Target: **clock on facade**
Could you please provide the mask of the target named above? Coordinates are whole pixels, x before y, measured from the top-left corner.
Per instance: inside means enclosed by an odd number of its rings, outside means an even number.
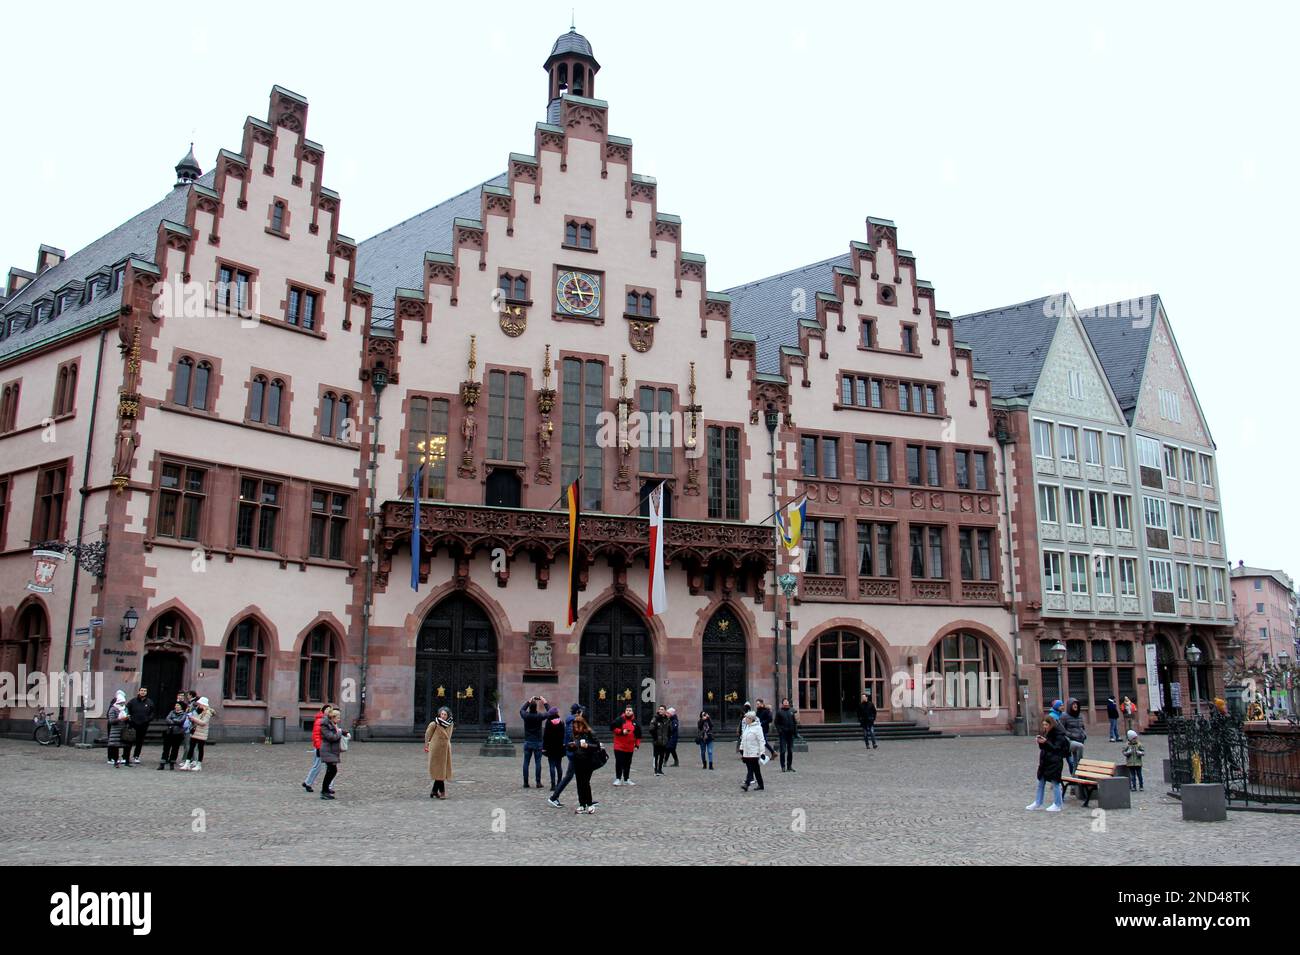
[[[577,271],[564,271],[559,273],[556,284],[556,308],[559,313],[588,317],[597,316],[600,308],[601,294],[601,277],[589,273]]]

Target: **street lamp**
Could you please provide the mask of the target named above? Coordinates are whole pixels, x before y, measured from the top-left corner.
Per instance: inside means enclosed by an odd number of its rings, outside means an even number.
[[[1199,712],[1198,702],[1198,677],[1196,668],[1202,657],[1202,650],[1193,642],[1188,647],[1185,653],[1192,679],[1192,706],[1193,716]]]
[[[371,371],[370,379],[374,397],[373,422],[370,435],[370,459],[368,465],[368,493],[364,596],[362,611],[362,639],[360,675],[360,698],[358,715],[355,726],[364,725],[367,698],[369,625],[373,600],[373,575],[375,530],[374,523],[375,517],[378,437],[381,419],[380,410],[380,399],[388,383],[387,369],[381,363]]]
[[[786,573],[781,575],[778,580],[785,597],[786,697],[793,708],[795,701],[793,682],[791,604],[798,580],[794,573]],[[794,741],[794,748],[798,751],[806,751],[807,745],[801,735],[797,733]]]
[[[780,673],[779,626],[775,603],[776,591],[778,584],[777,572],[780,555],[780,538],[777,519],[778,504],[777,499],[775,437],[779,422],[779,413],[774,403],[769,402],[766,407],[764,418],[769,437],[770,489],[774,535],[774,548],[772,574],[774,607],[773,618],[774,653],[774,697],[780,697]]]
[[[1294,689],[1294,680],[1288,669],[1291,659],[1287,651],[1281,649],[1278,653],[1276,658],[1278,662],[1282,678],[1284,682],[1283,688],[1286,692],[1284,698],[1286,702],[1288,713],[1293,711],[1291,696]]]
[[[1232,685],[1225,688],[1229,709],[1235,719],[1245,719],[1245,690],[1244,675],[1245,667],[1244,646],[1234,634],[1227,645],[1228,660],[1235,678]],[[1233,663],[1234,654],[1240,654],[1239,662]]]
[[[123,641],[129,640],[138,623],[139,615],[132,605],[124,615],[122,623],[120,627],[120,639]]]
[[[1067,653],[1067,646],[1059,639],[1051,648],[1052,654],[1057,663],[1058,689],[1058,698],[1065,699],[1065,684],[1064,663]]]

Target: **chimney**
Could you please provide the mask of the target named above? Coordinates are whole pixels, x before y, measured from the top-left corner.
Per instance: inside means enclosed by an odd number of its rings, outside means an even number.
[[[65,251],[48,245],[41,245],[38,250],[36,273],[38,275],[51,268],[56,266],[65,260],[67,256]]]
[[[33,273],[20,269],[16,267],[12,267],[9,271],[6,287],[6,298],[11,298],[20,290],[36,277]]]

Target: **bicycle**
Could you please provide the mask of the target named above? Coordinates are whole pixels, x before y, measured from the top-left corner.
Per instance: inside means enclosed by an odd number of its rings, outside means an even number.
[[[34,718],[35,728],[32,736],[36,742],[45,747],[52,743],[58,747],[62,745],[62,732],[58,725],[46,712],[42,706]]]

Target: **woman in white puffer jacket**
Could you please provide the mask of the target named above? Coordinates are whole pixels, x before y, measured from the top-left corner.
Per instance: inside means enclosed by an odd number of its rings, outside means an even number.
[[[766,743],[762,728],[756,716],[752,712],[746,714],[742,721],[740,744],[742,757],[747,769],[747,777],[741,789],[748,791],[752,783],[756,783],[756,788],[762,792],[764,787],[761,771],[760,759]]]

